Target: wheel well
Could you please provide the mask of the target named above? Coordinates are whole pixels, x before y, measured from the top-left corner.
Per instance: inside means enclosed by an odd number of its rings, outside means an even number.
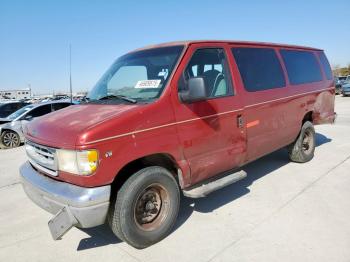
[[[3,129],[1,129],[0,133],[0,137],[4,132],[8,131],[13,132],[17,134],[19,134],[17,132],[11,129],[5,128]]]
[[[133,174],[143,168],[151,166],[160,166],[165,168],[172,173],[175,177],[177,179],[178,170],[178,166],[174,158],[168,154],[160,153],[158,154],[154,154],[150,155],[134,160],[126,165],[119,171],[114,180],[112,184],[112,192],[117,192],[127,179]]]
[[[312,116],[313,112],[311,111],[307,112],[304,116],[303,121],[302,119],[302,124],[303,124],[307,121],[311,121],[309,122],[313,123],[313,119]]]

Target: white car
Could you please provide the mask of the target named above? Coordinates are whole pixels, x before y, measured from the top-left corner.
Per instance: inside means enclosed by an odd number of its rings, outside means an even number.
[[[33,119],[47,114],[69,106],[72,104],[68,101],[52,101],[44,103],[32,104],[28,105],[16,111],[7,117],[5,118],[0,118],[0,142],[4,148],[11,148],[18,147],[23,141],[24,143],[23,127],[27,122],[33,120]]]

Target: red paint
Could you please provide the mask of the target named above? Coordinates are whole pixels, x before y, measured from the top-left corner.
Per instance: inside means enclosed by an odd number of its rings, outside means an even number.
[[[259,125],[260,121],[258,120],[257,120],[247,123],[246,127],[248,128],[253,127],[257,125]]]
[[[332,80],[327,80],[323,71],[323,81],[315,83],[290,87],[286,72],[284,72],[287,87],[256,92],[248,92],[244,89],[241,78],[230,49],[234,46],[272,47],[278,51],[279,48],[302,49],[302,47],[244,42],[203,41],[184,43],[186,50],[181,58],[180,62],[162,95],[157,101],[149,104],[123,105],[106,105],[86,104],[67,108],[27,124],[26,138],[35,142],[53,147],[71,149],[97,149],[101,157],[100,164],[94,175],[83,177],[61,172],[57,178],[75,184],[88,187],[94,187],[111,183],[125,165],[136,159],[153,154],[160,153],[169,155],[181,170],[183,175],[183,183],[185,187],[229,169],[235,168],[289,144],[297,137],[304,117],[307,112],[312,112],[314,124],[329,123],[334,122],[334,86]],[[187,104],[179,102],[177,86],[178,80],[194,51],[204,47],[221,47],[225,49],[230,69],[235,95]],[[240,114],[246,126],[237,127],[237,118]],[[104,156],[107,151],[112,151],[113,155],[107,158]],[[321,52],[317,49],[304,48],[316,52]],[[280,56],[279,57],[284,71],[286,71]],[[32,135],[35,128],[36,134]]]

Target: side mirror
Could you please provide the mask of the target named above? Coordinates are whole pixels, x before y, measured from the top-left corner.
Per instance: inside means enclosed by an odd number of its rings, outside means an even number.
[[[202,100],[205,100],[207,97],[207,95],[204,78],[200,77],[193,77],[195,78],[190,78],[187,83],[187,87],[186,90],[183,90],[179,92],[179,96],[181,101],[185,103],[190,103]]]

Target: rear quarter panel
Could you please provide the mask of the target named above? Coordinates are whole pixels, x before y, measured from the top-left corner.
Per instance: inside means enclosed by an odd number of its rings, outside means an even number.
[[[335,114],[334,110],[335,104],[335,89],[332,82],[331,81],[328,85],[329,89],[321,92],[316,96],[315,102],[313,106],[313,123],[316,125],[321,124],[325,124],[334,123],[335,119]]]
[[[279,52],[280,47],[253,45],[249,45],[249,47],[265,47],[275,49],[283,69],[286,82],[286,86],[282,88],[277,88],[254,92],[248,92],[245,89],[234,59],[231,54],[232,63],[234,67],[235,76],[239,85],[244,103],[244,116],[247,127],[247,139],[248,149],[246,163],[251,161],[285,146],[293,142],[299,134],[304,116],[309,112],[313,112],[313,120],[314,124],[333,123],[334,113],[334,102],[335,88],[332,80],[327,80],[322,69],[323,80],[318,82],[296,85],[290,85],[285,66]],[[248,47],[245,45],[232,45],[232,47]],[[254,125],[250,126],[251,123],[255,123]],[[314,53],[317,58],[317,52]]]

